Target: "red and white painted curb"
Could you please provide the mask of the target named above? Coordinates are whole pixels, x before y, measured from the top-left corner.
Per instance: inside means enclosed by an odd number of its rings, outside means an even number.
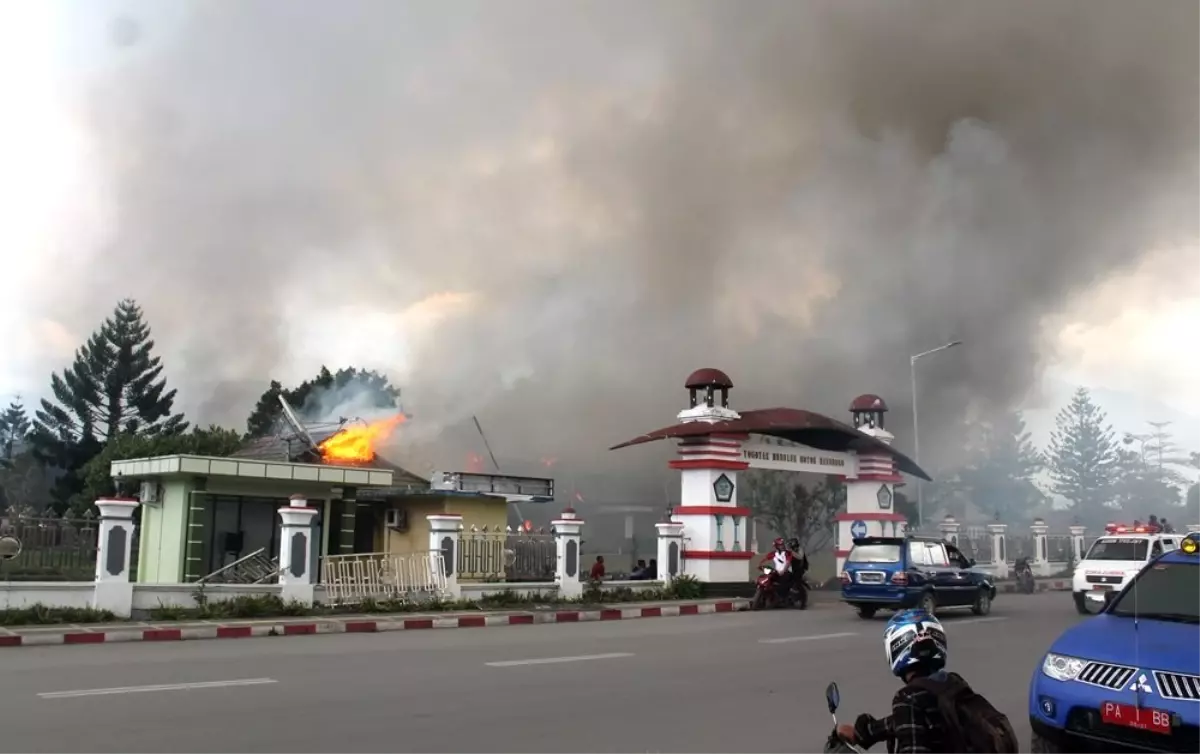
[[[15,635],[0,635],[0,647],[12,647],[136,642],[158,642],[350,633],[371,633],[425,629],[468,628],[589,622],[698,615],[735,612],[749,604],[744,599],[717,602],[588,610],[566,610],[523,613],[411,617],[390,616],[377,619],[323,620],[272,623],[268,621],[242,625],[191,626],[176,628],[158,626],[151,628],[112,628],[69,632],[38,631]]]

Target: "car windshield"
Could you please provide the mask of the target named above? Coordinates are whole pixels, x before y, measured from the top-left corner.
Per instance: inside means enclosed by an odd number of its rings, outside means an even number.
[[[1141,571],[1129,588],[1118,597],[1110,607],[1109,614],[1131,617],[1137,615],[1143,618],[1180,621],[1190,623],[1200,623],[1200,565],[1188,562],[1164,563],[1159,562]]]
[[[1148,539],[1128,538],[1103,538],[1096,541],[1085,556],[1084,560],[1137,561],[1143,561],[1147,558]]]
[[[899,544],[864,544],[855,546],[848,555],[847,562],[856,563],[894,563],[900,560],[901,549]]]

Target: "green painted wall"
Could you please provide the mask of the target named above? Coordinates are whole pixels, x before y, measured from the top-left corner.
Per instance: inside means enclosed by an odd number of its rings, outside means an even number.
[[[180,583],[184,561],[183,557],[188,505],[194,485],[189,479],[164,479],[162,483],[162,503],[158,505],[147,505],[142,508],[137,581],[141,583]]]

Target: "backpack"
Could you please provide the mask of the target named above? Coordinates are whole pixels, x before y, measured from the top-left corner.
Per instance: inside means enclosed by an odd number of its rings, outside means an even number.
[[[1019,752],[1017,737],[1006,715],[1000,712],[985,698],[972,690],[968,684],[957,674],[949,673],[943,681],[927,677],[913,679],[909,685],[929,691],[936,696],[940,713],[947,727],[947,740],[951,751],[1002,754]]]

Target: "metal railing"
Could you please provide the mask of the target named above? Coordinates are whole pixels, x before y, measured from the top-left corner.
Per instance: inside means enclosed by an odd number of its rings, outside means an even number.
[[[555,575],[557,554],[554,536],[541,529],[528,532],[505,529],[474,526],[460,534],[457,568],[460,580],[493,581],[552,581]]]
[[[21,551],[14,559],[0,562],[0,580],[49,581],[53,580],[86,581],[94,579],[98,546],[98,524],[94,514],[89,510],[81,518],[73,518],[35,515],[28,511],[12,510],[0,519],[0,536],[16,538],[20,543]]]
[[[328,602],[333,605],[350,605],[360,603],[368,599],[383,600],[421,601],[448,596],[447,579],[441,551],[420,551],[406,554],[375,553],[323,556],[322,561],[322,580]]]
[[[279,572],[278,557],[267,557],[265,548],[261,548],[199,579],[197,583],[215,584],[219,583],[236,584],[257,584],[273,582],[277,579]]]

